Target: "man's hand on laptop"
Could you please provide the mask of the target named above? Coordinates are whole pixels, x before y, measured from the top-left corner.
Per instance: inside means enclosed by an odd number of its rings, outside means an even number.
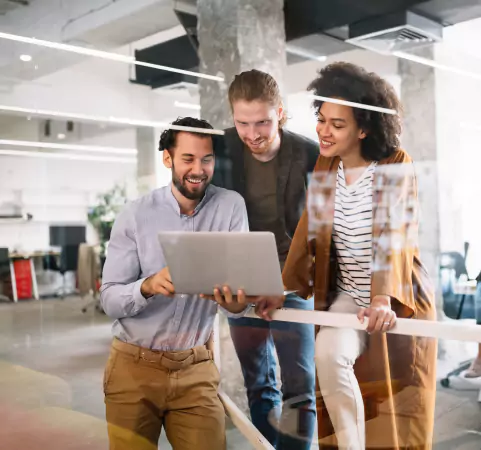
[[[255,309],[256,314],[261,318],[267,321],[272,321],[271,312],[283,306],[285,300],[285,296],[264,296],[262,297],[258,297],[256,302]]]
[[[161,271],[145,279],[141,286],[141,292],[144,297],[148,298],[158,294],[166,296],[171,297],[175,294],[175,290],[172,281],[168,267],[164,267]]]
[[[200,297],[207,299],[212,300],[216,302],[221,306],[228,311],[232,313],[239,313],[243,311],[248,305],[256,301],[257,297],[246,296],[243,290],[238,290],[236,295],[233,294],[229,286],[224,286],[221,288],[215,288],[212,296],[201,294]]]

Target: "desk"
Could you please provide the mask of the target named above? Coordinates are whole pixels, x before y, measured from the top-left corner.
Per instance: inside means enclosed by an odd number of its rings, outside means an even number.
[[[36,258],[42,258],[46,256],[58,256],[61,254],[59,252],[51,251],[35,251],[37,252],[25,253],[13,252],[9,252],[10,265],[13,300],[14,302],[18,302],[19,298],[18,299],[17,279],[15,271],[15,261],[28,261],[30,269],[30,274],[32,286],[32,292],[34,300],[39,300],[39,294],[36,274],[34,260]]]
[[[452,292],[456,295],[461,295],[461,300],[458,311],[457,315],[456,320],[460,320],[462,314],[465,301],[467,296],[476,296],[477,284],[476,280],[465,280],[463,281],[458,281],[455,285]]]

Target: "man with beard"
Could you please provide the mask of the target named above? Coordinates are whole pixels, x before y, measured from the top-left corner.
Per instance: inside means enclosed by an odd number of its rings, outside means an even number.
[[[214,319],[219,305],[229,317],[238,317],[244,314],[248,300],[240,290],[235,297],[226,292],[222,297],[217,291],[213,301],[194,295],[177,295],[157,237],[159,231],[248,231],[245,203],[238,193],[210,185],[214,170],[217,136],[206,133],[168,129],[161,134],[159,150],[163,151],[163,164],[172,171],[172,184],[154,191],[128,205],[118,216],[112,230],[101,290],[101,301],[106,314],[115,319],[113,330],[114,338],[104,377],[104,388],[110,447],[115,450],[156,449],[162,426],[174,450],[225,450],[225,412],[217,394],[219,374],[206,345],[212,332]],[[210,130],[212,126],[201,120],[187,117],[174,121],[174,125]]]
[[[257,69],[238,74],[231,83],[228,94],[235,127],[225,130],[225,144],[217,154],[214,184],[235,190],[245,198],[251,231],[270,231],[275,235],[280,266],[284,266],[293,236],[305,204],[308,175],[312,172],[319,154],[319,144],[295,133],[282,129],[287,119],[278,85],[272,76]],[[262,321],[250,318],[230,321],[231,334],[243,373],[251,416],[253,423],[277,450],[309,450],[316,420],[315,401],[314,327],[308,324]],[[308,310],[313,310],[313,299],[305,300],[293,294],[286,296],[284,307]],[[268,311],[282,305],[261,303],[257,304],[257,313],[269,320]],[[279,361],[282,385],[279,391],[277,382],[275,352]],[[280,422],[278,416],[282,409]]]

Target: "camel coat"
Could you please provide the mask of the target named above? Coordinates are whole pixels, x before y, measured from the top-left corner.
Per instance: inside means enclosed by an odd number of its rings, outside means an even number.
[[[435,373],[437,342],[433,339],[387,334],[368,335],[366,350],[356,362],[354,368],[363,396],[366,415],[366,449],[427,450],[432,449],[432,440],[436,383]],[[373,184],[373,218],[371,298],[377,295],[390,295],[393,309],[400,318],[435,320],[434,290],[425,269],[418,258],[417,189],[412,160],[404,151],[398,150],[392,156],[381,161],[376,168]],[[337,261],[332,241],[332,229],[336,180],[339,158],[326,158],[321,156],[317,162],[309,190],[308,205],[298,225],[283,272],[283,278],[286,290],[296,290],[304,299],[314,295],[316,310],[327,311],[335,298]],[[331,422],[322,402],[322,396],[318,395],[318,414],[320,449],[337,448]]]

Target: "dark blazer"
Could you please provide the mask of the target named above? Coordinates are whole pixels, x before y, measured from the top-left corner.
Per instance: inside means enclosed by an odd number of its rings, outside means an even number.
[[[312,173],[319,155],[319,144],[309,139],[286,130],[281,131],[281,146],[278,154],[279,162],[279,172],[277,193],[278,199],[278,207],[285,225],[288,236],[292,238],[304,208],[308,181],[308,174]],[[245,198],[244,144],[239,137],[235,128],[225,129],[225,134],[220,145],[216,146],[216,162],[214,176],[212,182],[215,185],[236,191]]]

